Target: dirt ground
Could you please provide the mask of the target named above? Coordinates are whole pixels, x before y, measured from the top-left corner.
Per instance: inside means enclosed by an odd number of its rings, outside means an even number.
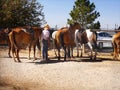
[[[8,47],[7,49],[3,47],[1,48],[0,49],[0,90],[120,90],[120,61],[116,61],[112,60],[111,51],[110,49],[103,49],[103,51],[98,52],[97,59],[96,61],[89,60],[88,56],[86,54],[81,58],[77,58],[67,59],[67,61],[63,61],[63,58],[61,61],[57,61],[57,57],[56,59],[53,50],[51,50],[49,51],[49,55],[50,61],[47,63],[40,63],[41,58],[37,58],[39,59],[35,61],[32,60],[34,59],[29,60],[27,59],[28,55],[28,50],[24,50],[20,51],[20,58],[22,62],[20,63],[15,63],[13,59],[14,58],[9,58],[7,54],[8,52]],[[74,55],[76,55],[76,51],[74,49]],[[36,56],[39,57],[39,55]]]

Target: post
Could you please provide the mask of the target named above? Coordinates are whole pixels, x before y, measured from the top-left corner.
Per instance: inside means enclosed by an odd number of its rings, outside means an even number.
[[[83,43],[82,48],[82,52],[84,55],[85,51],[85,45]]]

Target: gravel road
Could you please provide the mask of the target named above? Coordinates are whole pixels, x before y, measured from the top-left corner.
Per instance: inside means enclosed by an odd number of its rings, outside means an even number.
[[[20,56],[22,62],[20,63],[15,63],[12,58],[8,58],[6,49],[0,49],[0,90],[120,90],[120,61],[117,61],[111,60],[111,58],[110,54],[104,53],[100,54],[97,60],[98,61],[91,61],[86,58],[81,59],[77,58],[70,60],[65,61],[65,63],[62,59],[59,63],[57,60],[58,59],[50,58],[51,61],[48,63],[40,63],[40,57],[39,59],[35,61],[29,60],[26,58],[28,55],[27,51],[21,51]],[[53,54],[52,50],[49,54]]]

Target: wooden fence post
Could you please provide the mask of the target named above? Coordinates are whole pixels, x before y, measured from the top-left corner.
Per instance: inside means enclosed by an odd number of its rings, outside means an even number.
[[[83,43],[82,48],[82,52],[84,55],[85,51],[85,45]]]

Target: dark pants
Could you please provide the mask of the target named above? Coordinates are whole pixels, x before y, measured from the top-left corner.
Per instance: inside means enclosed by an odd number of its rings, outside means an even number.
[[[44,60],[48,60],[48,40],[44,40],[43,38],[42,43],[42,57]]]

